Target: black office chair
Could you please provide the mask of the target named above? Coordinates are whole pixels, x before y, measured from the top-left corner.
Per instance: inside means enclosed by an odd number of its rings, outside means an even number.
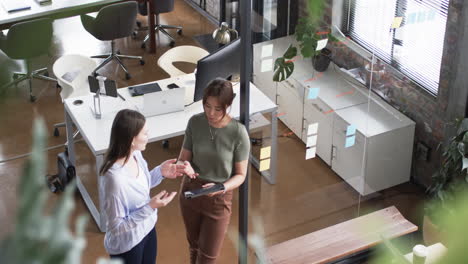
[[[149,0],[153,2],[153,6],[155,10],[154,11],[156,19],[155,28],[156,33],[160,32],[167,36],[171,40],[170,45],[172,48],[175,44],[175,40],[165,29],[177,29],[177,32],[180,36],[182,33],[182,27],[180,26],[166,25],[160,24],[160,20],[159,15],[163,13],[168,13],[173,11],[174,7],[174,0]],[[139,13],[142,15],[148,15],[147,5],[143,4],[139,4]],[[142,48],[145,48],[150,36],[147,34],[143,41],[141,45]],[[147,30],[147,27],[143,27],[138,30]]]
[[[87,31],[99,40],[111,41],[111,53],[102,55],[93,56],[90,58],[102,58],[106,59],[92,72],[96,76],[96,72],[105,65],[114,59],[116,60],[125,72],[127,81],[131,76],[121,59],[136,59],[140,60],[140,64],[144,65],[145,62],[141,56],[135,56],[121,55],[120,52],[115,50],[115,39],[131,36],[133,32],[133,26],[136,22],[137,10],[137,2],[123,2],[103,7],[95,18],[88,15],[81,15],[81,20],[84,27]]]
[[[25,73],[21,72],[14,72],[13,77],[14,81],[1,86],[0,91],[25,80],[29,80],[30,101],[33,102],[37,99],[32,92],[32,79],[35,78],[50,81],[55,81],[57,80],[48,76],[47,68],[43,68],[35,70],[31,70],[31,59],[47,54],[51,44],[52,36],[52,20],[47,18],[32,20],[15,24],[9,29],[7,35],[0,34],[0,49],[3,50],[8,57],[15,60],[25,60],[27,70]]]

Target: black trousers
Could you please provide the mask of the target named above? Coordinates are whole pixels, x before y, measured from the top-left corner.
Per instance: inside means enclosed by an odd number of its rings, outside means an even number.
[[[157,248],[157,238],[155,229],[146,235],[140,243],[135,246],[129,251],[116,255],[110,255],[111,258],[119,258],[123,260],[124,264],[156,264]]]

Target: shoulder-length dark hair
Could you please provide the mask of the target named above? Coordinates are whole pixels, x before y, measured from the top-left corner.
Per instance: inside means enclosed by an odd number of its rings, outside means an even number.
[[[210,82],[204,91],[203,98],[203,105],[205,105],[208,97],[216,97],[223,108],[223,118],[226,114],[227,108],[231,105],[235,96],[231,82],[227,80],[220,78],[216,78]]]
[[[113,122],[111,131],[110,142],[109,147],[106,153],[102,167],[100,169],[100,175],[104,175],[117,160],[124,157],[126,163],[130,154],[132,141],[141,131],[144,126],[146,121],[144,116],[140,113],[136,111],[128,109],[125,109],[118,112]]]

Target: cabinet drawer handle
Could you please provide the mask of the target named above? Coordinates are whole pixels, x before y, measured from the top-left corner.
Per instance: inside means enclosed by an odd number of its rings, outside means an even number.
[[[318,111],[323,112],[323,109],[321,108],[316,104],[312,104]]]

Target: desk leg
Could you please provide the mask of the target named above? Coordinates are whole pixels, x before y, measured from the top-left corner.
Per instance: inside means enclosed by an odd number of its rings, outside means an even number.
[[[73,134],[74,136],[73,127],[73,122],[67,110],[65,110],[65,122],[66,130],[67,142],[67,146],[69,158],[72,164],[76,167],[76,163],[75,152]]]
[[[271,184],[275,184],[276,182],[277,168],[277,139],[278,141],[277,132],[277,111],[276,109],[272,111],[271,126],[271,151],[270,172],[270,182]]]
[[[104,232],[105,231],[101,228],[100,221],[100,215],[90,196],[85,187],[82,183],[78,175],[76,175],[76,184],[79,191],[82,196],[84,201],[100,230]],[[75,149],[73,137],[74,132],[73,131],[73,122],[68,112],[65,109],[65,121],[67,138],[68,146],[68,152],[69,158],[72,164],[76,167],[76,162]]]
[[[100,176],[100,175],[99,171],[103,163],[103,155],[97,155],[96,158],[96,171],[98,188],[99,196],[99,206],[100,210],[99,217],[100,222],[97,222],[101,231],[104,232],[106,231],[106,217],[104,209],[104,198],[105,194],[104,187],[104,176]]]
[[[147,1],[149,13],[148,11],[148,20],[149,40],[150,46],[149,44],[150,50],[149,51],[150,53],[154,53],[156,52],[155,33],[155,15],[154,10],[153,1],[149,0],[151,1]]]

